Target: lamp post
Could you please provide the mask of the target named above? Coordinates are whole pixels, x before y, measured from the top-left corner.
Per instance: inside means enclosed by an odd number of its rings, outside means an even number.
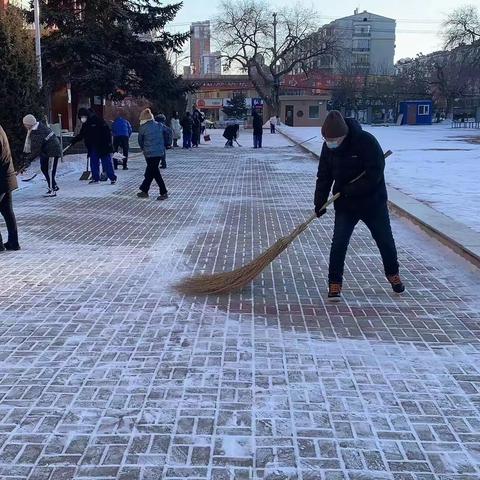
[[[37,69],[37,79],[39,88],[42,89],[43,87],[42,63],[41,54],[41,41],[40,18],[40,13],[39,0],[33,0],[34,8],[34,14],[35,36],[35,49]]]

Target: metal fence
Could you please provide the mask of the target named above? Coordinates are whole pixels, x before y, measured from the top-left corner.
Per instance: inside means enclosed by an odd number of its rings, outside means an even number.
[[[463,128],[480,129],[480,121],[453,121],[452,124],[452,128]]]

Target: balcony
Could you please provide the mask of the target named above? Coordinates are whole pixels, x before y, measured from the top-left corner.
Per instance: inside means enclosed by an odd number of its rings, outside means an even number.
[[[369,38],[371,37],[371,33],[369,32],[354,32],[353,34],[353,38]]]

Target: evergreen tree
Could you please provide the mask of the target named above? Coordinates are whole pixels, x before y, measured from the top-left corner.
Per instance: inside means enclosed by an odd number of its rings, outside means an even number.
[[[0,116],[0,122],[7,134],[11,146],[14,162],[17,169],[22,168],[22,153],[26,132],[22,124],[22,119],[25,114],[31,113],[40,118],[42,113],[42,96],[37,86],[34,40],[32,32],[25,29],[24,19],[20,11],[14,7],[10,6],[4,10],[0,9],[0,97],[1,101]]]
[[[81,1],[50,0],[41,2],[42,23],[48,32],[43,39],[44,48],[43,53],[46,77],[52,87],[70,82],[73,88],[87,96],[102,95],[114,98],[129,95],[143,96],[150,88],[152,77],[161,77],[163,88],[177,87],[176,83],[178,79],[166,59],[166,51],[180,52],[189,34],[171,34],[164,30],[166,24],[174,19],[183,4],[179,3],[163,6],[159,0],[97,0]]]
[[[248,112],[248,108],[246,106],[246,99],[245,94],[241,93],[236,95],[231,99],[227,101],[227,105],[223,107],[223,111],[228,117],[238,119],[242,119],[246,117]]]

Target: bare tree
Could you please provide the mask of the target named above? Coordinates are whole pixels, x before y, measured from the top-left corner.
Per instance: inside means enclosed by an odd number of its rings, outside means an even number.
[[[477,82],[476,68],[472,64],[468,53],[461,46],[451,52],[446,52],[433,58],[433,60],[428,66],[430,73],[430,82],[432,94],[435,100],[439,103],[443,103],[448,116],[452,116],[454,102],[456,98],[463,98],[473,93]]]
[[[275,114],[279,114],[279,92],[282,78],[296,69],[303,69],[311,60],[324,56],[336,54],[336,44],[334,36],[324,29],[320,29],[320,22],[316,11],[299,5],[274,12],[268,3],[263,0],[224,0],[220,5],[220,12],[214,23],[214,30],[226,69],[238,68],[247,73],[259,95]]]
[[[443,23],[443,27],[445,30],[443,34],[446,48],[453,48],[464,45],[471,45],[479,41],[480,41],[480,12],[478,8],[472,5],[460,7],[454,10]]]

